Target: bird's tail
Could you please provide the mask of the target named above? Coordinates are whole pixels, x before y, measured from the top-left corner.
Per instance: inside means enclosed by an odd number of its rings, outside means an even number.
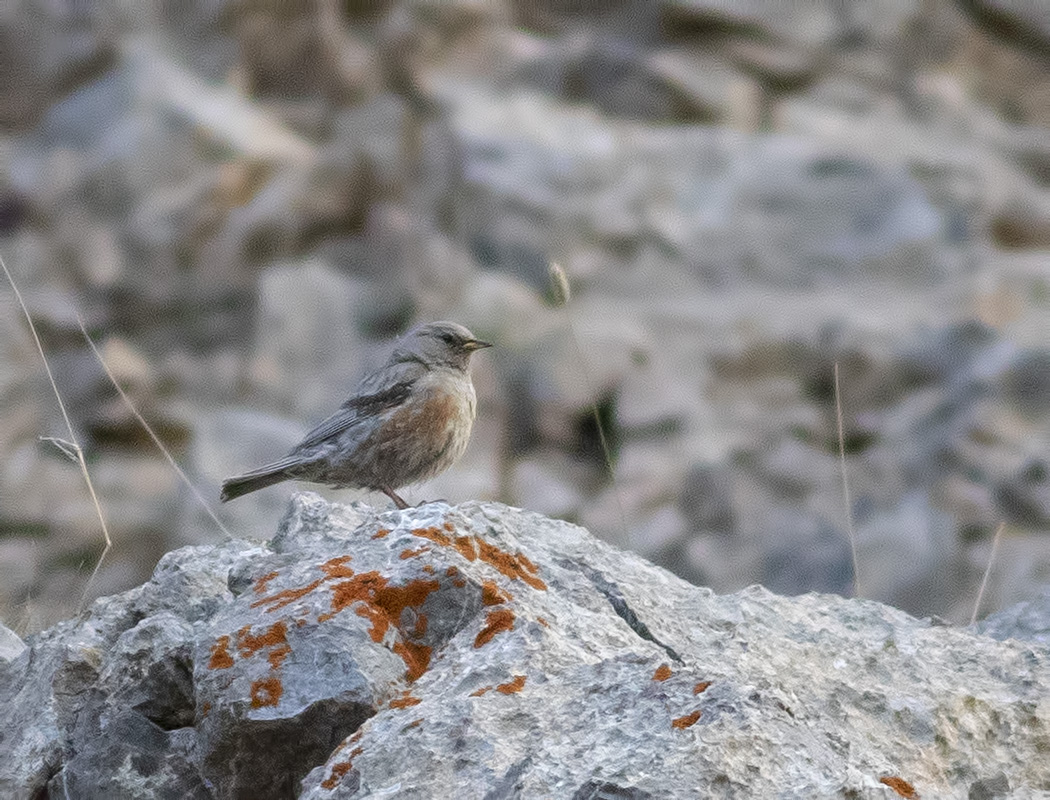
[[[285,471],[285,466],[272,465],[235,477],[227,479],[223,482],[220,498],[223,503],[241,496],[286,480],[290,477]]]

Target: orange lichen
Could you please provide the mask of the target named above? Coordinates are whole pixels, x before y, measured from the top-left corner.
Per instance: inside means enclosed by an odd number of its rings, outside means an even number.
[[[492,689],[493,687],[489,686],[485,686],[478,689],[471,693],[470,693],[469,697],[478,697],[482,696]]]
[[[251,685],[250,692],[252,708],[258,708],[266,706],[277,706],[283,691],[283,687],[279,679],[275,676],[271,675],[270,677],[254,681]]]
[[[351,579],[339,582],[332,589],[331,612],[319,616],[319,621],[325,621],[350,606],[357,604],[356,613],[371,622],[370,637],[377,643],[382,642],[392,626],[404,635],[401,625],[402,613],[409,608],[418,609],[423,603],[429,594],[441,588],[438,580],[415,580],[403,586],[390,586],[387,578],[375,571],[354,575]],[[391,649],[404,660],[408,671],[407,676],[410,681],[417,679],[429,666],[431,648],[410,642],[396,642]],[[422,634],[426,627],[425,617],[421,614],[416,621],[416,630]]]
[[[234,662],[228,651],[230,638],[228,635],[221,635],[212,647],[208,667],[210,669],[226,669],[232,667]]]
[[[202,706],[201,719],[206,718],[209,714],[211,710],[212,706],[211,702],[205,701]]]
[[[406,696],[392,700],[388,704],[390,708],[401,709],[416,705],[422,702],[421,699],[406,695]]]
[[[535,575],[539,571],[532,562],[519,552],[513,555],[481,539],[477,540],[481,560],[489,564],[506,576],[515,580],[520,580],[538,590],[547,590],[546,584]]]
[[[332,559],[320,565],[320,569],[324,572],[329,579],[344,578],[353,577],[355,571],[344,565],[353,559],[351,555],[344,555]]]
[[[265,592],[270,581],[277,577],[279,573],[277,571],[273,571],[256,580],[254,587],[254,593],[259,594]]]
[[[333,587],[332,610],[337,612],[359,602],[364,606],[358,609],[359,614],[373,621],[372,639],[381,642],[389,625],[400,626],[401,614],[407,608],[417,608],[423,604],[429,594],[441,588],[438,580],[415,580],[403,586],[389,586],[387,578],[375,571],[357,575],[351,580],[341,582]]]
[[[321,785],[324,789],[331,790],[335,788],[343,777],[352,769],[352,759],[359,755],[363,752],[363,748],[359,747],[350,752],[346,760],[333,764],[330,770],[329,777],[322,781]]]
[[[443,547],[448,547],[452,545],[452,539],[446,534],[436,527],[427,527],[425,528],[417,528],[410,531],[412,535],[430,540]]]
[[[454,577],[458,575],[460,571],[457,567],[453,565],[448,567],[445,572],[446,576],[450,577]]]
[[[246,625],[237,632],[237,649],[241,658],[248,658],[260,650],[269,647],[283,647],[285,651],[280,660],[290,651],[286,640],[287,624],[283,619],[271,625],[266,631],[258,635],[252,635],[250,626]]]
[[[484,581],[482,584],[482,601],[483,605],[488,606],[501,604],[511,599],[509,595],[502,591],[494,581]]]
[[[526,570],[527,570],[536,576],[539,572],[539,568],[529,559],[524,554],[520,553],[517,553],[517,557]]]
[[[384,538],[389,535],[391,531],[387,529],[380,529],[370,537],[374,540]]]
[[[504,608],[489,612],[486,619],[486,625],[478,634],[475,640],[474,647],[479,648],[483,646],[492,640],[496,634],[506,631],[512,630],[515,618],[514,613],[509,609]]]
[[[520,580],[539,590],[546,590],[546,584],[537,577],[539,570],[537,566],[521,552],[511,554],[480,538],[473,536],[449,536],[455,530],[450,524],[446,523],[443,530],[436,527],[418,528],[411,531],[413,535],[427,539],[441,546],[453,548],[469,561],[480,559],[513,580]]]
[[[472,562],[478,558],[477,540],[473,537],[467,536],[457,536],[453,543],[454,547],[463,557]]]
[[[672,673],[671,669],[668,664],[663,664],[656,669],[652,677],[653,680],[662,682],[671,677]]]
[[[899,777],[893,776],[885,776],[879,778],[879,782],[891,788],[900,796],[905,798],[912,799],[919,798],[919,795],[912,784]]]
[[[429,574],[433,574],[435,570],[432,564],[426,564],[422,567],[422,571]]]
[[[391,649],[397,655],[405,662],[407,668],[406,681],[413,682],[423,675],[428,669],[432,651],[431,647],[407,641],[400,641],[395,643]]]
[[[496,686],[496,691],[506,695],[508,695],[520,692],[525,685],[526,681],[526,676],[522,675],[518,675],[513,678],[513,680]]]
[[[271,668],[275,670],[279,669],[284,660],[291,651],[291,647],[287,643],[276,647],[269,653],[268,658]]]
[[[424,546],[417,549],[404,549],[400,554],[400,559],[404,560],[415,557],[429,551],[429,547]]]
[[[405,730],[413,728],[419,727],[423,721],[423,718],[417,718],[405,726]]]
[[[325,790],[332,790],[337,786],[344,775],[352,769],[352,762],[338,762],[332,765],[330,775],[320,784]]]
[[[698,721],[701,715],[701,711],[697,710],[687,715],[677,718],[672,721],[672,727],[678,729],[684,729],[692,726]]]
[[[693,691],[694,695],[700,694],[707,690],[713,683],[710,681],[701,681],[696,684]]]
[[[252,608],[263,607],[270,613],[293,603],[324,585],[337,580],[331,587],[331,610],[317,616],[317,622],[324,622],[353,605],[358,615],[370,621],[369,635],[377,643],[383,643],[391,626],[406,637],[402,624],[402,616],[406,609],[418,610],[429,595],[441,587],[439,580],[415,580],[403,586],[391,586],[387,578],[376,571],[357,574],[348,564],[352,559],[352,555],[342,555],[329,560],[318,566],[323,576],[298,589],[287,589],[259,598],[251,604]],[[272,669],[277,670],[291,651],[286,639],[287,622],[282,619],[260,634],[253,634],[249,625],[237,632],[236,641],[239,657],[246,658],[264,648],[269,648],[268,658]],[[390,648],[405,661],[408,681],[414,681],[429,667],[431,647],[407,641],[397,641]],[[228,668],[234,664],[228,650],[230,640],[228,636],[218,640],[212,651],[211,668]],[[405,625],[413,625],[412,636],[417,638],[425,635],[428,625],[427,616],[417,612],[412,623],[406,620]],[[430,550],[429,546],[403,552],[401,558],[409,558]],[[450,545],[452,541],[438,529],[425,529]],[[297,618],[295,624],[301,626],[307,624],[305,619]],[[266,586],[265,581],[260,580],[257,590]],[[271,580],[278,573],[272,573],[266,580]]]
[[[543,617],[537,617],[536,621],[541,625],[549,628],[549,622]]]
[[[251,608],[269,606],[265,611],[271,613],[293,603],[312,592],[322,584],[325,579],[318,579],[299,589],[286,589],[269,596],[263,597],[251,604]]]

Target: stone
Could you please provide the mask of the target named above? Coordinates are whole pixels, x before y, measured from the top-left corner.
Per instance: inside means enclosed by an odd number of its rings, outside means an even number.
[[[1050,55],[1050,11],[1045,4],[1037,0],[966,0],[958,4],[977,22],[984,27],[992,34],[1043,57]]]
[[[1029,600],[1020,602],[987,617],[974,626],[976,631],[984,635],[1000,640],[1014,639],[1039,643],[1050,646],[1050,587],[1046,587],[1038,595]]]
[[[25,649],[25,645],[18,635],[3,625],[0,625],[0,661],[9,662],[21,654]]]
[[[774,0],[745,0],[729,4],[714,0],[667,0],[661,4],[666,29],[673,32],[680,28],[694,34],[705,31],[732,31],[738,35],[757,30],[753,38],[783,39],[793,44],[811,47],[827,46],[847,38],[877,40],[898,32],[915,15],[916,5],[906,0],[876,0],[843,6],[832,0],[819,0],[786,8]]]
[[[700,784],[748,796],[773,796],[787,785],[809,796],[898,792],[931,797],[995,797],[1010,789],[1037,791],[1050,787],[1050,766],[1038,754],[1050,730],[1044,687],[1050,682],[1050,652],[1040,641],[1003,640],[914,618],[878,603],[814,594],[785,599],[757,586],[726,597],[688,584],[632,554],[599,542],[582,528],[495,503],[433,504],[381,512],[362,504],[338,505],[310,493],[296,495],[275,536],[265,546],[240,540],[168,553],[146,585],[96,602],[83,615],[30,638],[24,651],[0,665],[0,792],[13,799],[65,792],[78,797],[340,798],[389,793],[405,797],[586,797],[635,798],[687,796]]]
[[[1030,349],[1019,352],[1009,365],[1002,377],[1006,399],[1026,415],[1038,419],[1050,416],[1050,349]]]
[[[377,364],[368,364],[365,340],[354,324],[353,308],[363,300],[362,281],[339,271],[323,261],[314,260],[273,263],[264,272],[260,279],[253,373],[257,386],[279,410],[301,416],[310,421],[318,421],[334,411],[350,392],[358,379]]]
[[[552,228],[577,231],[562,247],[587,244],[614,250],[656,240],[673,251],[677,270],[684,266],[710,285],[746,279],[771,286],[801,288],[850,282],[870,276],[930,287],[945,276],[946,266],[934,252],[946,234],[941,212],[930,204],[917,181],[901,169],[868,158],[851,148],[832,149],[798,137],[778,135],[745,136],[721,129],[685,126],[663,130],[659,136],[643,136],[639,124],[600,117],[590,109],[565,107],[533,92],[494,93],[447,79],[438,85],[442,100],[450,105],[453,131],[462,144],[465,184],[458,200],[466,236],[485,243],[494,267],[513,271],[529,261],[519,255],[524,250],[546,253]]]
[[[115,57],[116,41],[114,26],[107,24],[107,3],[99,0],[71,5],[50,3],[45,0],[17,0],[5,4],[0,15],[0,51],[3,55],[3,71],[6,77],[0,90],[0,127],[28,127],[59,97],[104,68]]]

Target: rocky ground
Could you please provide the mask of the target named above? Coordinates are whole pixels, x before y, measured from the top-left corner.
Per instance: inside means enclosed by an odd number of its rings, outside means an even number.
[[[719,592],[759,582],[780,593],[853,591],[847,516],[856,529],[860,593],[917,614],[969,620],[997,524],[1006,523],[982,612],[1037,597],[1050,578],[1050,22],[1042,5],[1014,0],[887,0],[725,3],[720,0],[299,2],[71,3],[19,0],[0,8],[0,251],[25,292],[89,462],[115,543],[89,592],[92,597],[138,585],[167,550],[223,540],[109,386],[76,326],[81,315],[122,385],[210,501],[222,477],[278,454],[342,399],[354,379],[384,358],[393,336],[418,319],[454,318],[498,346],[476,358],[481,417],[465,462],[410,498],[494,499],[577,522]],[[0,290],[0,618],[19,631],[38,630],[75,612],[102,544],[95,512],[75,466],[39,436],[67,436],[17,306]],[[223,521],[237,538],[271,529],[293,487],[277,487],[223,509]],[[840,476],[833,373],[838,362],[851,498],[847,515]],[[550,259],[566,267],[574,295],[565,308],[553,305],[546,276]],[[612,480],[592,420],[597,408],[616,462]]]
[[[100,599],[84,614],[22,642],[0,625],[0,792],[4,797],[189,798],[585,798],[1028,798],[1050,793],[1047,603],[1023,605],[969,630],[922,621],[880,603],[815,594],[786,599],[759,587],[721,597],[596,539],[579,527],[494,503],[433,504],[398,512],[328,503],[313,493],[295,497],[274,539],[182,548],[163,557],[150,581],[121,595]]]

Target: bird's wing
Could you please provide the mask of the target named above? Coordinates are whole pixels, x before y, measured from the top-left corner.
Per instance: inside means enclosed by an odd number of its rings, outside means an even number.
[[[304,438],[296,447],[296,451],[312,447],[352,427],[360,421],[375,417],[405,401],[410,395],[415,381],[410,379],[395,382],[380,390],[369,394],[359,394],[351,397],[332,415],[322,421],[306,434]]]

